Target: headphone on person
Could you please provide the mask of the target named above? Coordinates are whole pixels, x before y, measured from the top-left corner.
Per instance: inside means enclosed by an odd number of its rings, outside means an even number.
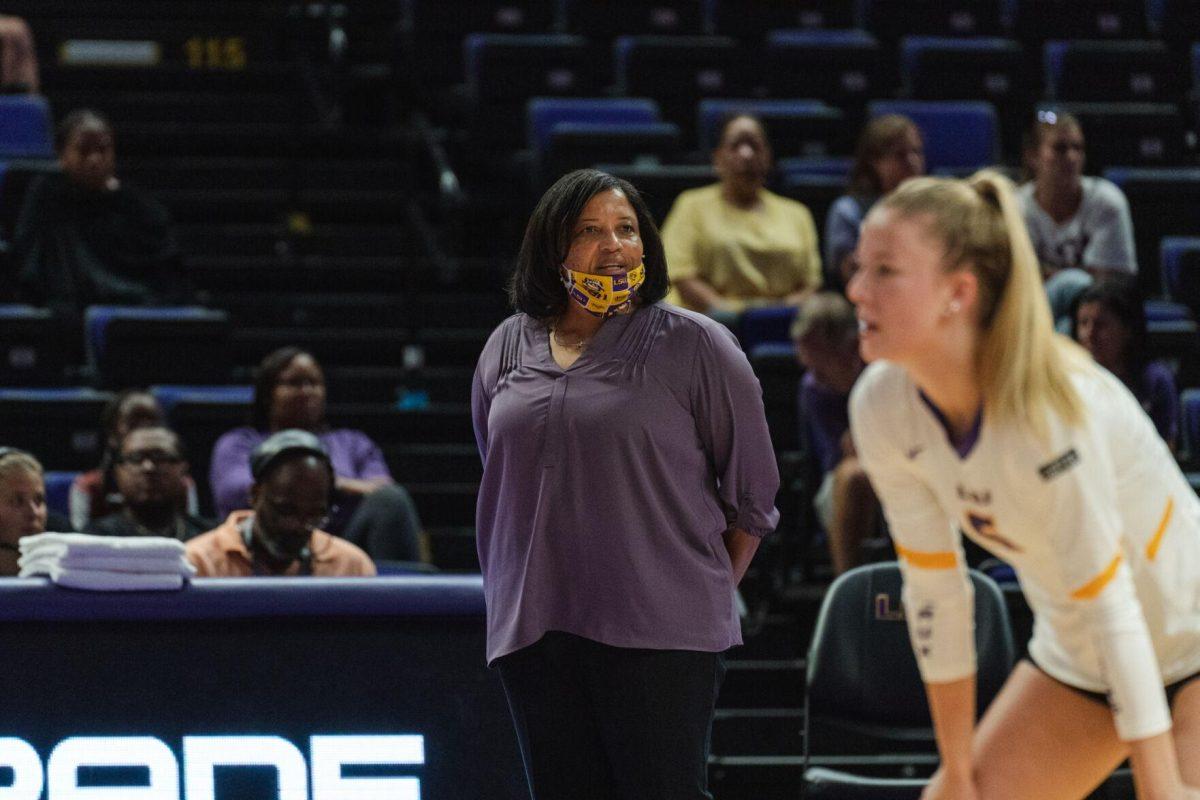
[[[255,447],[250,456],[250,472],[256,484],[260,484],[267,474],[285,455],[294,454],[310,455],[316,457],[326,469],[329,476],[327,506],[332,506],[336,476],[329,453],[319,438],[310,432],[298,429],[287,429],[274,434]],[[301,574],[312,574],[313,554],[310,545],[305,545],[297,557],[301,564]],[[241,532],[246,548],[252,550],[253,538],[253,518],[248,518],[242,523]]]

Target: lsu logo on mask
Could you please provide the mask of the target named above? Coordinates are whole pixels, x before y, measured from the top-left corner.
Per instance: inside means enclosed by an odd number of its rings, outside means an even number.
[[[624,310],[632,301],[639,287],[645,282],[645,267],[643,263],[631,270],[610,275],[593,274],[562,267],[562,280],[570,298],[590,313],[596,316],[606,317]]]

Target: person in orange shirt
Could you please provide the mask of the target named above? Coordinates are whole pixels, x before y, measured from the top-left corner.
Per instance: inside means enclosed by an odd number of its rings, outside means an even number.
[[[222,525],[186,543],[188,560],[196,566],[199,577],[293,576],[369,576],[377,574],[373,562],[360,548],[321,530],[329,516],[334,474],[329,455],[317,437],[309,432],[293,429],[278,432],[257,446],[249,458],[254,483],[251,489],[251,510],[234,511]]]

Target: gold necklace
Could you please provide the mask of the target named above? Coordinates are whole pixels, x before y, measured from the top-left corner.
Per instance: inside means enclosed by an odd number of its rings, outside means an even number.
[[[579,341],[575,343],[564,342],[560,336],[557,328],[551,328],[551,334],[555,342],[562,348],[578,352],[582,352],[588,343],[589,339],[581,337]]]

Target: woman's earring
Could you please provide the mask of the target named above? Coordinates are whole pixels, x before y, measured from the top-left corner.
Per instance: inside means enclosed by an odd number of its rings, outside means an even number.
[[[959,300],[951,300],[943,312],[943,316],[948,317],[952,316],[958,313],[961,307]]]

